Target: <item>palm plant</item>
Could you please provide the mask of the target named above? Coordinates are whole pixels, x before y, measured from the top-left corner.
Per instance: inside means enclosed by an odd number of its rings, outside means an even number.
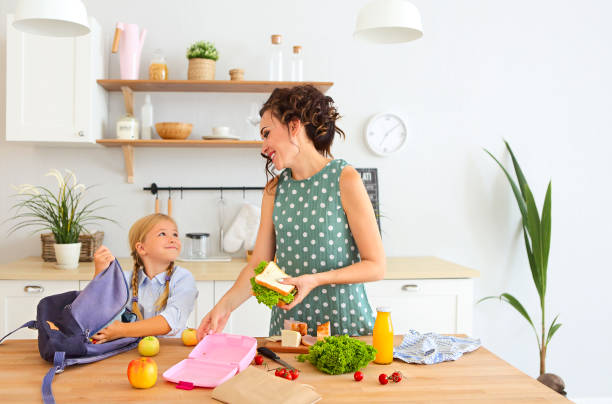
[[[52,232],[57,244],[66,244],[77,243],[82,230],[86,232],[85,226],[99,220],[115,221],[95,214],[96,210],[102,208],[97,204],[104,198],[99,198],[89,202],[84,202],[84,195],[88,187],[82,184],[78,184],[75,174],[69,170],[66,170],[66,175],[62,176],[58,170],[54,169],[49,171],[46,175],[56,177],[58,184],[57,194],[45,187],[26,184],[14,187],[17,191],[16,197],[17,201],[12,207],[16,214],[10,219],[18,222],[9,229],[9,234],[26,227],[34,227],[33,232],[48,230]]]
[[[490,299],[499,299],[508,303],[518,311],[529,323],[533,329],[537,340],[540,356],[540,376],[546,372],[545,360],[548,344],[555,333],[562,324],[557,323],[558,315],[554,318],[546,333],[545,311],[545,299],[547,284],[547,269],[550,246],[551,226],[551,182],[549,182],[541,214],[540,216],[531,191],[518,162],[508,142],[504,141],[511,157],[515,173],[518,180],[518,186],[505,168],[489,151],[484,149],[497,163],[503,171],[511,186],[521,214],[524,239],[532,277],[539,297],[541,312],[541,332],[540,336],[526,309],[515,297],[508,293],[503,293],[498,296],[489,296],[482,299],[477,303]]]

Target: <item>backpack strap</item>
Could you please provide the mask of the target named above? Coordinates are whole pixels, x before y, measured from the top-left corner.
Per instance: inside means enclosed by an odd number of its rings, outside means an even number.
[[[9,336],[22,328],[26,328],[25,327],[32,329],[36,329],[37,327],[36,321],[29,321],[24,324],[16,329],[10,332],[0,339],[0,343],[1,343]]]
[[[51,386],[55,373],[60,373],[64,371],[65,364],[64,360],[65,356],[65,352],[55,352],[54,359],[54,365],[43,378],[42,389],[42,396],[44,404],[55,404],[55,402],[52,391]]]

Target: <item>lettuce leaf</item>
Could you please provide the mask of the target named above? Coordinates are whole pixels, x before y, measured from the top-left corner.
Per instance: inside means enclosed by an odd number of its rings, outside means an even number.
[[[309,361],[322,372],[334,375],[355,372],[367,366],[376,356],[376,349],[372,346],[367,344],[362,341],[352,338],[347,335],[325,337],[324,341],[319,341],[309,348],[309,354],[300,354],[297,359],[301,362]]]
[[[270,308],[272,308],[278,304],[280,300],[281,301],[287,304],[291,303],[294,299],[295,289],[289,295],[285,296],[276,291],[270,289],[264,286],[260,285],[255,282],[255,277],[251,277],[250,281],[252,288],[253,293],[257,299],[258,303],[264,304]],[[268,263],[267,261],[261,261],[258,266],[254,269],[256,276],[262,272],[263,272]]]

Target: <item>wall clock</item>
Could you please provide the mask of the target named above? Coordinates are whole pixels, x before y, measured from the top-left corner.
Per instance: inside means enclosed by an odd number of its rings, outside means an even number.
[[[406,143],[408,135],[408,127],[404,119],[395,113],[387,112],[374,115],[367,123],[365,131],[365,140],[371,151],[380,156],[388,156],[400,150]]]

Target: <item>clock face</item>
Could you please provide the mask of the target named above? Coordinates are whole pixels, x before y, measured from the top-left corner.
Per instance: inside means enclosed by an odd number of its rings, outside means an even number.
[[[370,119],[366,127],[366,142],[372,151],[377,154],[383,156],[387,156],[399,150],[405,145],[408,134],[408,129],[404,120],[396,114],[390,113],[382,113],[374,116]]]

